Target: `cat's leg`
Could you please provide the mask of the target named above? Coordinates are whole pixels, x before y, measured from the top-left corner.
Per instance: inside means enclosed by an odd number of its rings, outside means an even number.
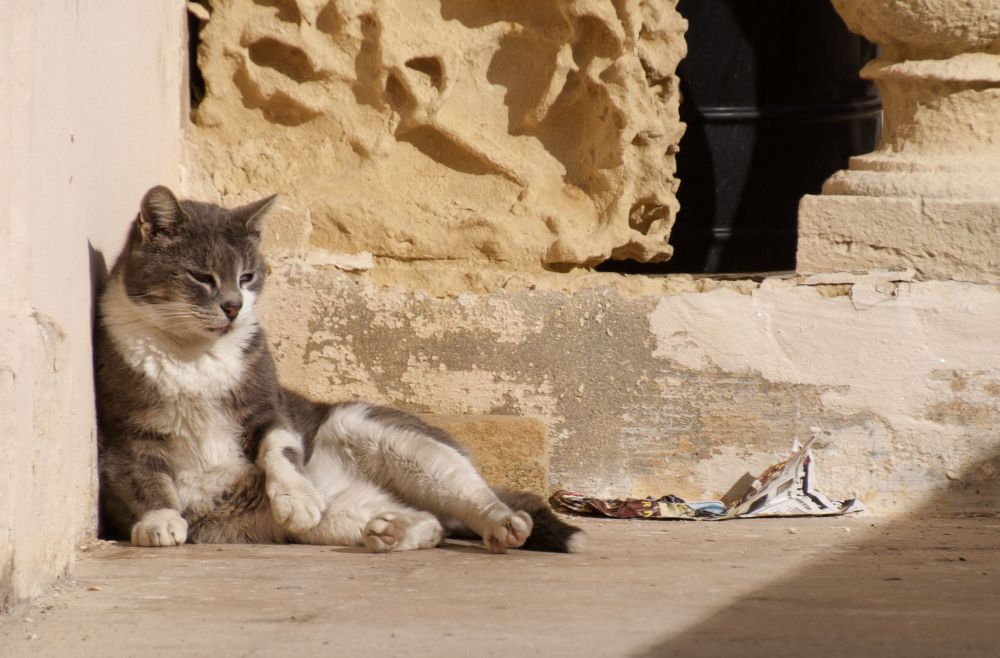
[[[389,489],[408,504],[447,520],[456,519],[482,537],[484,545],[491,551],[499,553],[521,546],[531,533],[533,522],[526,512],[513,510],[498,499],[469,460],[446,434],[403,412],[361,403],[351,403],[334,407],[314,438],[314,450],[343,450],[352,456],[361,472],[374,482]]]
[[[265,489],[274,518],[281,527],[294,534],[302,533],[316,526],[320,521],[326,503],[304,473],[302,440],[298,435],[284,428],[273,428],[265,435],[258,452],[257,465],[265,474]]]
[[[332,491],[326,498],[326,507],[318,524],[309,530],[296,536],[296,540],[304,543],[345,546],[365,546],[373,552],[385,552],[431,548],[439,545],[443,538],[443,527],[434,515],[414,509],[400,503],[389,494],[368,481],[340,473],[335,486],[323,487],[331,472],[321,470],[321,458],[309,460],[321,491]]]
[[[180,504],[168,456],[167,438],[152,431],[119,437],[114,441],[107,440],[102,450],[100,467],[103,487],[108,490],[104,497],[106,514],[112,517],[109,521],[119,529],[129,534],[131,542],[136,546],[159,547],[182,545],[187,539],[188,523],[180,514]]]
[[[307,543],[347,546],[365,546],[375,552],[382,552],[431,548],[441,543],[444,533],[441,523],[434,515],[410,507],[400,502],[388,492],[357,473],[355,466],[337,445],[315,445],[309,461],[305,466],[305,472],[325,502],[325,508],[320,521],[314,528],[297,536],[295,540]]]

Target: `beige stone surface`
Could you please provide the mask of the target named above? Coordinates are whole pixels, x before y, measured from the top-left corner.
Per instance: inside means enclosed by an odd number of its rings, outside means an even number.
[[[824,184],[822,197],[806,197],[801,204],[798,270],[884,268],[902,264],[914,267],[921,277],[991,281],[1000,276],[994,255],[1000,251],[1000,233],[993,229],[1000,210],[1000,104],[1000,9],[993,0],[975,0],[959,4],[937,0],[835,0],[834,4],[850,28],[882,46],[880,57],[863,67],[861,75],[876,82],[884,104],[883,140],[875,151],[852,158],[848,169],[836,173]],[[903,207],[907,202],[898,199],[919,200],[912,227],[898,224],[903,218],[891,212],[868,214],[863,211]],[[851,196],[879,198],[872,203],[841,198]]]
[[[802,273],[845,270],[864,271],[876,264],[881,268],[914,269],[920,278],[991,282],[1000,281],[1000,206],[995,201],[966,199],[831,195],[817,196],[809,195],[802,199],[799,209],[797,268]]]
[[[665,259],[672,253],[666,241],[677,210],[674,156],[680,135],[676,65],[685,52],[684,22],[670,2],[643,0],[520,0],[502,3],[484,1],[290,0],[246,1],[217,0],[202,31],[198,59],[208,87],[190,132],[185,189],[192,196],[231,203],[265,192],[281,191],[286,206],[310,218],[313,248],[401,260],[479,260],[535,269],[592,265],[608,258]]]
[[[546,425],[537,419],[513,416],[491,415],[423,415],[426,422],[446,430],[468,451],[471,458],[490,485],[535,493],[547,499],[549,492],[548,464],[550,448]]]
[[[877,84],[885,107],[882,143],[875,152],[853,159],[851,170],[895,172],[938,173],[936,185],[917,176],[907,196],[949,196],[998,198],[997,186],[977,185],[972,179],[1000,172],[1000,41],[1000,9],[993,0],[971,0],[960,4],[939,0],[834,0],[834,5],[850,28],[883,47],[879,58],[866,65],[860,73]],[[842,172],[831,180],[825,192],[835,194],[852,193],[851,174]],[[902,183],[887,176],[897,192]]]
[[[356,273],[277,258],[262,310],[284,382],[320,399],[365,398],[419,412],[529,416],[545,422],[551,442],[548,485],[607,495],[676,495],[696,499],[718,497],[746,471],[760,471],[784,456],[795,438],[806,439],[817,426],[829,432],[817,452],[823,491],[832,496],[859,495],[871,508],[888,514],[907,510],[959,481],[963,492],[952,501],[952,511],[987,510],[1000,480],[982,475],[997,467],[1000,444],[993,428],[1000,425],[1000,365],[995,348],[1000,317],[1000,289],[991,284],[916,281],[914,272],[769,279],[706,288],[670,283],[672,277],[647,279],[659,291],[615,289],[612,277],[569,289],[512,286],[478,294],[433,295],[385,282],[375,269]]]
[[[969,0],[959,3],[948,0],[833,0],[834,5],[850,29],[891,49],[890,56],[901,59],[924,59],[945,58],[972,50],[1000,54],[1000,8],[991,0]]]
[[[96,436],[91,367],[92,291],[106,262],[114,258],[144,190],[158,182],[176,184],[180,145],[184,11],[175,2],[112,0],[105,2],[5,2],[0,23],[0,219],[0,610],[40,593],[70,568],[77,543],[92,536],[96,525]]]
[[[0,622],[0,644],[7,658],[138,656],[487,656],[606,657],[743,656],[747,658],[808,655],[818,658],[909,656],[993,657],[1000,642],[1000,595],[996,586],[1000,563],[1000,531],[996,518],[888,520],[863,516],[832,519],[764,519],[719,523],[579,520],[589,534],[588,550],[580,555],[555,555],[513,551],[503,556],[456,544],[442,549],[377,556],[356,550],[306,546],[229,546],[195,545],[165,549],[139,549],[117,544],[93,549],[79,563],[76,580],[14,618]]]

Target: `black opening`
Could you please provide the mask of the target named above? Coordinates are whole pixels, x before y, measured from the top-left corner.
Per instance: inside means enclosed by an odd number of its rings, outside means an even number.
[[[188,79],[189,103],[192,110],[198,107],[205,94],[205,81],[198,65],[197,53],[200,42],[200,31],[203,24],[203,20],[199,18],[191,11],[187,11],[188,42]],[[198,3],[204,5],[208,3]]]
[[[823,181],[836,171],[847,166],[849,156],[871,151],[877,145],[881,124],[881,103],[873,84],[858,77],[859,68],[876,55],[876,47],[848,31],[828,0],[679,0],[678,9],[689,21],[687,40],[689,52],[678,68],[682,98],[680,114],[687,127],[677,158],[680,210],[669,241],[675,247],[672,260],[651,265],[627,261],[607,261],[597,268],[604,271],[648,273],[710,273],[769,272],[795,269],[797,205],[803,195],[819,193]]]

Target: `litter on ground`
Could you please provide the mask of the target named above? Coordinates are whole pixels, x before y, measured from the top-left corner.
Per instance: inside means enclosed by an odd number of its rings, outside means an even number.
[[[755,477],[749,473],[743,475],[720,500],[688,502],[676,496],[614,499],[598,498],[567,490],[556,491],[549,499],[553,507],[560,510],[582,514],[600,515],[614,518],[723,520],[738,518],[809,516],[833,516],[862,511],[863,507],[857,499],[831,500],[816,489],[815,459],[810,448],[822,432],[815,428],[812,436],[803,446],[795,439],[790,454],[786,459],[771,466]]]

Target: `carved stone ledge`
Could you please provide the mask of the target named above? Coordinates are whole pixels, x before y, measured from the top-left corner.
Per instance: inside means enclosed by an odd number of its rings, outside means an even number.
[[[798,269],[803,272],[834,269],[859,270],[892,266],[913,266],[923,278],[957,278],[986,281],[1000,280],[1000,237],[995,220],[1000,214],[1000,8],[993,0],[973,0],[959,4],[937,0],[833,0],[836,7],[850,28],[881,45],[883,56],[862,68],[861,75],[876,82],[884,104],[883,141],[874,152],[852,158],[848,169],[836,173],[824,184],[822,196],[807,196],[800,205]],[[928,210],[927,199],[938,199],[948,207],[946,222],[938,221],[939,213]],[[916,210],[902,213],[885,210],[903,206]]]

